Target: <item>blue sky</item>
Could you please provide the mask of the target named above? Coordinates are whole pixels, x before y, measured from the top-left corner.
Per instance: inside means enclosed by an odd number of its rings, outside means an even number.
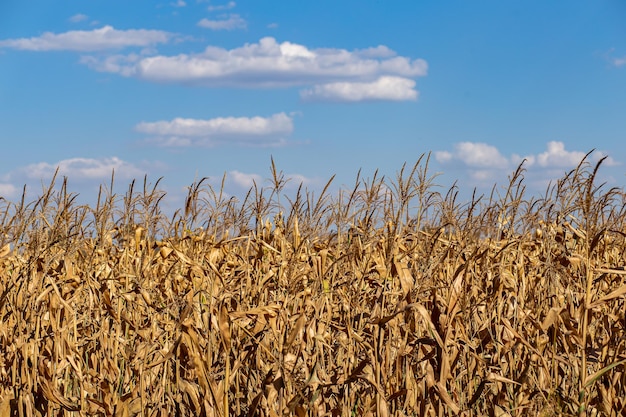
[[[163,187],[173,200],[183,195],[184,187],[205,176],[217,185],[225,172],[227,192],[240,195],[254,180],[266,186],[271,156],[281,171],[314,190],[336,173],[335,187],[352,185],[359,169],[368,177],[376,170],[392,178],[405,161],[411,166],[421,154],[431,152],[431,171],[444,173],[437,181],[446,188],[457,178],[463,189],[488,189],[495,183],[503,184],[522,159],[527,158],[527,183],[530,191],[542,192],[548,181],[573,168],[584,154],[593,149],[592,162],[608,154],[602,176],[611,186],[624,186],[626,123],[626,3],[619,1],[436,1],[219,1],[67,0],[62,2],[6,0],[0,3],[0,196],[17,200],[24,184],[36,192],[59,166],[71,189],[85,196],[95,195],[100,184],[108,183],[113,168],[122,193],[132,178],[163,179]]]

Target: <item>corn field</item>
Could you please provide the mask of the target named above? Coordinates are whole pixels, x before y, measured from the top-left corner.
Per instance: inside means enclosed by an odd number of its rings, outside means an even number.
[[[285,192],[286,178],[272,163],[269,186],[256,185],[239,200],[202,180],[190,185],[184,207],[167,217],[160,208],[164,193],[156,185],[131,183],[126,194],[116,195],[104,185],[94,205],[80,205],[63,180],[54,180],[35,201],[0,202],[0,416],[400,416],[558,416],[617,416],[626,414],[626,193],[597,183],[599,166],[586,159],[536,197],[526,194],[523,165],[510,175],[508,186],[460,202],[456,185],[442,192],[429,171],[429,155],[423,155],[413,167],[403,167],[395,178],[357,176],[354,186],[330,194],[331,179],[318,196],[302,188],[288,196]]]

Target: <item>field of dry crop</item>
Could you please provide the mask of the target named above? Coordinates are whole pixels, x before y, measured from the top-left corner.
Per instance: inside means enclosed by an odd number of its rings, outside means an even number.
[[[0,200],[0,416],[82,415],[141,416],[415,416],[624,415],[626,411],[626,215],[624,190],[603,187],[596,181],[598,166],[583,162],[539,196],[526,195],[522,167],[512,174],[508,185],[466,202],[458,201],[455,187],[441,193],[428,170],[428,156],[423,156],[413,168],[403,168],[395,179],[358,177],[353,188],[331,195],[327,188],[317,196],[303,190],[286,197],[284,176],[272,163],[271,186],[254,188],[240,202],[201,181],[190,186],[186,205],[172,216],[164,216],[159,204],[164,196],[157,186],[130,184],[127,194],[116,196],[105,186],[94,206],[80,205],[61,180],[33,202]]]

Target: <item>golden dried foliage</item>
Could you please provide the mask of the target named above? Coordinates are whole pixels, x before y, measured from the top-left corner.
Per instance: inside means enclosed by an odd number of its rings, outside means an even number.
[[[51,185],[35,203],[4,203],[0,235],[0,415],[201,416],[295,416],[588,415],[622,415],[626,412],[625,219],[623,191],[594,186],[596,171],[584,162],[548,189],[544,198],[525,199],[521,166],[512,176],[503,196],[473,197],[469,203],[456,203],[456,187],[443,195],[434,191],[433,177],[427,177],[428,157],[422,157],[406,177],[403,169],[393,184],[375,174],[372,180],[357,179],[354,189],[331,198],[327,186],[318,198],[300,189],[287,206],[280,201],[286,181],[272,163],[273,185],[268,189],[253,188],[241,203],[201,182],[191,185],[185,207],[167,220],[158,207],[163,195],[155,186],[136,193],[133,182],[122,199],[102,191],[95,208],[75,204],[75,196]]]

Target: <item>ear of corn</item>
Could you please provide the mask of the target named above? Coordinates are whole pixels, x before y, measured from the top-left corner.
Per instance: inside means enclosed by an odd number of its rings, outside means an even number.
[[[384,415],[620,415],[626,411],[625,224],[624,191],[595,186],[596,171],[585,162],[551,186],[541,199],[525,196],[522,167],[515,172],[503,193],[459,203],[455,187],[441,195],[427,172],[428,156],[423,156],[408,175],[403,168],[393,185],[379,176],[357,180],[353,190],[330,196],[328,184],[319,198],[300,188],[295,196],[280,196],[286,181],[272,161],[273,188],[264,190],[255,186],[241,203],[201,181],[191,186],[184,209],[167,219],[158,206],[164,194],[155,186],[136,192],[133,183],[121,198],[103,189],[95,207],[78,205],[65,187],[50,186],[37,201],[1,204],[0,248],[0,415],[206,415]]]

